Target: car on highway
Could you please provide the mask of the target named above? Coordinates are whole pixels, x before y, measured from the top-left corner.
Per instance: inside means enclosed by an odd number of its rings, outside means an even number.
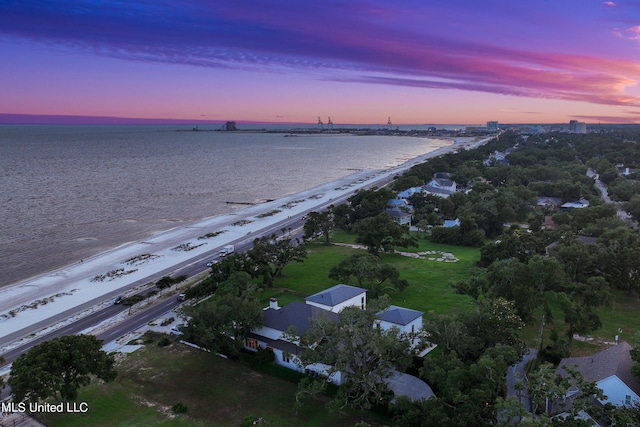
[[[216,264],[217,264],[218,261],[216,260],[211,260],[213,261],[209,261],[206,265],[207,267],[211,267]]]
[[[182,293],[178,295],[177,298],[178,301],[185,301],[186,299],[186,294]]]
[[[125,297],[121,295],[122,296],[118,296],[114,301],[115,306],[116,305],[120,304],[124,301]]]

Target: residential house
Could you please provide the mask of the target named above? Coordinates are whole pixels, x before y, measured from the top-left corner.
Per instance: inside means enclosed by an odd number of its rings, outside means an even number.
[[[411,196],[415,194],[423,192],[423,187],[412,187],[410,188],[402,191],[398,193],[397,197],[401,199],[407,199]]]
[[[308,331],[314,319],[325,317],[336,322],[340,313],[345,307],[354,306],[362,309],[366,309],[366,290],[343,284],[339,284],[330,288],[307,297],[304,303],[299,301],[280,307],[275,299],[271,299],[269,307],[263,309],[263,326],[248,334],[245,343],[245,349],[256,351],[261,348],[273,351],[275,356],[275,363],[300,372],[315,372],[321,375],[328,370],[326,365],[317,364],[306,366],[302,366],[298,357],[304,347],[299,338]],[[414,338],[412,344],[415,348],[420,342],[415,336],[422,328],[422,312],[395,306],[392,306],[378,314],[379,321],[371,327],[378,327],[385,330],[395,326],[399,329],[400,333]],[[345,380],[339,371],[329,378],[331,382],[340,385]]]
[[[598,240],[598,238],[590,236],[578,235],[574,237],[576,238],[584,244],[587,245],[593,245],[597,244]],[[550,254],[550,250],[553,250],[554,247],[558,245],[559,241],[554,241],[545,247],[546,256]],[[566,237],[562,237],[563,240]]]
[[[506,158],[509,153],[507,151],[503,152],[497,151],[497,150],[489,154],[488,159],[484,160],[483,163],[486,166],[491,166],[499,164],[505,165],[509,165],[509,160]]]
[[[422,328],[423,312],[406,308],[391,305],[387,309],[377,313],[378,320],[375,323],[376,328],[383,330],[388,330],[394,327],[398,329],[400,334],[409,338],[411,343],[412,348],[416,348],[420,343],[418,335]]]
[[[399,208],[394,208],[390,209],[386,209],[385,212],[393,218],[398,224],[411,226],[412,214]]]
[[[579,209],[584,208],[589,206],[589,201],[583,198],[580,199],[576,201],[569,201],[561,205],[561,209],[566,210],[575,209]]]
[[[540,208],[546,208],[555,209],[559,207],[562,203],[562,199],[557,197],[551,197],[543,196],[538,198],[537,202],[537,206]]]
[[[330,288],[305,298],[306,303],[331,312],[338,313],[348,306],[356,306],[364,310],[366,307],[366,289],[355,287],[343,284],[339,284]]]
[[[423,192],[440,197],[446,198],[457,191],[457,186],[456,182],[451,179],[451,174],[447,172],[440,172],[434,174],[432,180],[423,187]]]
[[[591,356],[579,357],[562,359],[557,372],[562,374],[567,372],[562,367],[573,367],[580,373],[587,382],[595,382],[597,387],[601,389],[606,397],[598,400],[602,404],[610,403],[619,406],[629,406],[640,403],[640,383],[631,372],[632,361],[630,353],[632,347],[626,342],[622,342]],[[567,396],[568,400],[580,391],[574,388]]]
[[[269,307],[263,309],[263,326],[248,334],[245,341],[245,349],[256,351],[260,348],[270,350],[274,352],[275,363],[288,368],[304,372],[304,368],[300,368],[298,356],[302,349],[299,344],[298,337],[308,331],[311,326],[313,319],[324,317],[337,321],[338,314],[312,305],[297,301],[280,307],[276,299],[271,299]],[[340,385],[342,379],[338,377],[333,380]],[[288,336],[289,331],[292,335]]]

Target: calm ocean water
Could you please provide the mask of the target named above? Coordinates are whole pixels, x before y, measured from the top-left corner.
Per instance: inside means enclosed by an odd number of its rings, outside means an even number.
[[[255,202],[282,197],[354,173],[356,169],[382,169],[399,164],[410,158],[431,151],[436,141],[411,137],[316,135],[289,137],[274,133],[190,132],[188,127],[173,126],[21,125],[0,125],[0,287],[54,269],[127,242],[141,239],[153,233],[246,207],[226,202]]]

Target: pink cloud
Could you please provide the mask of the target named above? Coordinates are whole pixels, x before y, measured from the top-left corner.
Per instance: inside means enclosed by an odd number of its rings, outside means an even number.
[[[614,2],[610,1],[606,1],[602,3],[604,6],[611,7],[615,7],[618,5]]]

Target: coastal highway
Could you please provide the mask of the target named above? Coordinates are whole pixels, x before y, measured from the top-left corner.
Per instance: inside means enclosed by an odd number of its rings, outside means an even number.
[[[33,339],[26,343],[6,352],[1,355],[7,363],[11,363],[20,355],[33,346],[47,340],[66,335],[76,334],[89,329],[129,309],[129,307],[112,303],[121,292],[116,292],[106,300],[107,306],[62,327]],[[155,304],[150,308],[142,312],[127,318],[112,328],[100,334],[99,338],[107,342],[134,330],[141,325],[158,316],[169,311],[179,304],[175,297],[176,293],[171,293],[170,297]],[[304,224],[303,215],[297,215],[259,231],[247,234],[244,238],[230,243],[235,244],[237,252],[244,252],[252,247],[254,239],[274,233],[280,235],[283,228],[292,230],[290,237],[295,238],[301,237],[303,233],[301,229]],[[190,277],[201,273],[207,270],[206,263],[214,259],[219,259],[218,250],[213,250],[196,260],[164,270],[153,277],[149,277],[132,284],[132,288],[157,279],[165,275],[186,275]],[[63,322],[79,312],[86,310],[99,304],[105,304],[105,297],[85,303],[75,309],[58,314],[54,319],[49,319],[13,333],[3,340],[8,343],[14,341],[59,322]],[[154,288],[148,288],[138,294],[145,295]]]
[[[65,321],[83,311],[102,304],[106,306],[86,316],[82,317],[48,333],[44,333],[37,337],[2,354],[7,365],[32,347],[42,342],[66,335],[78,334],[91,329],[104,321],[129,310],[129,307],[112,304],[115,297],[123,292],[119,291],[104,297],[86,303],[71,310],[61,313],[55,317],[15,332],[3,340],[5,345],[42,330],[49,326]],[[175,298],[176,293],[167,293],[168,297],[157,302],[147,309],[127,317],[112,327],[96,335],[105,342],[110,342],[135,330],[178,306],[180,302]],[[281,235],[283,229],[290,230],[289,237],[293,239],[302,237],[304,220],[308,211],[299,213],[263,229],[251,231],[241,238],[228,243],[235,245],[237,252],[244,252],[252,247],[254,239],[272,234]],[[132,284],[133,287],[147,283],[166,275],[175,276],[181,275],[194,276],[207,270],[206,263],[214,259],[219,259],[217,248],[193,260],[170,267],[152,276]],[[337,205],[345,202],[353,193],[349,193],[336,197],[321,205],[315,207],[312,211],[320,211],[325,209],[330,205]],[[374,182],[370,186],[381,186],[391,181],[392,177],[384,177]],[[146,288],[141,294],[149,292],[153,288]],[[6,396],[6,391],[1,395]]]

